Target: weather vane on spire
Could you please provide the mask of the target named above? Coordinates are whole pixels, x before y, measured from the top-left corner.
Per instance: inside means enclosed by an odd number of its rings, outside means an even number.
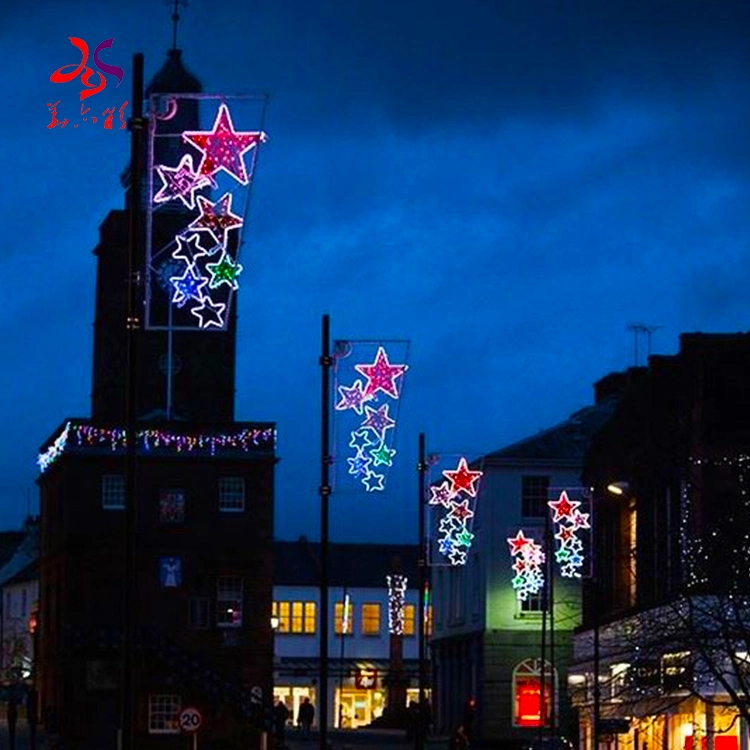
[[[179,11],[180,7],[187,8],[188,4],[187,0],[165,0],[165,2],[168,6],[172,6],[172,13],[171,18],[173,25],[173,40],[172,49],[177,49],[177,30],[180,19],[180,15]]]

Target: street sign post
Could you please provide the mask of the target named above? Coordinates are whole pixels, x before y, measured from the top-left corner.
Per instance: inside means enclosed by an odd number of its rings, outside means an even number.
[[[180,712],[179,719],[179,724],[182,731],[193,735],[193,750],[197,750],[197,733],[202,724],[202,715],[198,709],[194,707],[187,707]]]

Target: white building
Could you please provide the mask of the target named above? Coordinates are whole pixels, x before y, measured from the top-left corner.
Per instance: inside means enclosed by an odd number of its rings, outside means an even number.
[[[35,560],[2,584],[2,657],[3,671],[6,677],[12,679],[27,679],[31,677],[34,661],[34,633],[37,623],[39,588],[39,562]]]
[[[418,605],[416,545],[344,544],[330,544],[329,567],[329,683],[328,688],[329,726],[357,727],[367,725],[382,715],[387,703],[387,679],[391,669],[391,636],[389,632],[389,598],[386,577],[397,572],[407,578],[404,614],[404,634],[402,638],[403,676],[408,679],[407,701],[418,700],[418,652],[416,616]],[[318,575],[319,546],[302,538],[297,542],[275,542],[275,576],[272,621],[275,627],[274,697],[285,701],[296,723],[300,702],[307,696],[315,706],[318,723],[320,621]]]

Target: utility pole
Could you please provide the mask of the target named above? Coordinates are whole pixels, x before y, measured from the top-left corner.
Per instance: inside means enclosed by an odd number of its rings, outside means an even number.
[[[321,482],[319,490],[321,501],[320,579],[320,615],[319,694],[318,698],[319,712],[319,734],[320,750],[328,750],[328,633],[329,629],[328,598],[329,513],[329,500],[331,491],[330,480],[331,457],[330,452],[330,372],[332,365],[332,359],[330,351],[330,315],[324,314],[322,318],[322,351],[320,359],[321,374]]]
[[[142,181],[144,149],[145,121],[143,116],[144,58],[142,53],[136,53],[133,57],[132,95],[133,113],[129,123],[131,135],[131,150],[129,212],[129,233],[127,291],[126,344],[127,365],[125,401],[126,411],[126,456],[125,489],[123,619],[120,750],[134,750],[135,719],[133,663],[134,655],[136,588],[135,545],[136,523],[137,403],[137,347],[141,322],[141,305],[140,288],[142,251],[141,243]]]
[[[425,629],[425,609],[424,594],[427,577],[427,561],[425,535],[425,521],[424,512],[426,467],[425,450],[425,433],[419,433],[418,484],[418,578],[419,582],[418,593],[418,660],[419,716],[415,736],[416,741],[415,746],[416,750],[422,750],[424,746],[425,722],[426,717],[425,704]]]

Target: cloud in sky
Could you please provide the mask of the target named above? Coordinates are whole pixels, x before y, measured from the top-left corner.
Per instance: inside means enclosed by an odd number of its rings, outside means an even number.
[[[412,502],[417,431],[425,430],[431,449],[475,453],[492,450],[561,419],[590,400],[593,380],[632,361],[626,323],[639,318],[665,327],[654,336],[655,351],[672,353],[681,330],[746,330],[749,310],[743,272],[748,268],[748,7],[740,1],[521,3],[427,1],[362,4],[331,0],[311,6],[301,0],[263,0],[251,5],[190,3],[180,33],[186,64],[210,90],[268,89],[272,95],[267,124],[271,138],[261,155],[253,200],[240,308],[237,385],[239,418],[277,420],[280,428],[277,529],[283,536],[317,532],[318,357],[320,313],[330,311],[336,336],[410,338],[412,357],[399,430],[400,464],[384,497],[335,498],[333,530],[337,537],[406,536],[416,530]],[[0,123],[0,138],[8,144],[0,268],[6,281],[2,330],[6,349],[0,494],[0,523],[15,523],[23,513],[36,447],[67,414],[88,414],[97,229],[109,209],[123,206],[118,177],[129,156],[126,133],[47,128],[51,71],[77,58],[67,36],[81,36],[92,44],[116,36],[106,59],[128,69],[131,51],[145,51],[148,76],[162,63],[170,36],[167,9],[143,2],[16,6],[6,10],[0,41],[8,52],[1,93],[14,112]],[[78,106],[76,91],[59,94],[71,114]],[[117,91],[118,102],[129,97],[130,71]]]

